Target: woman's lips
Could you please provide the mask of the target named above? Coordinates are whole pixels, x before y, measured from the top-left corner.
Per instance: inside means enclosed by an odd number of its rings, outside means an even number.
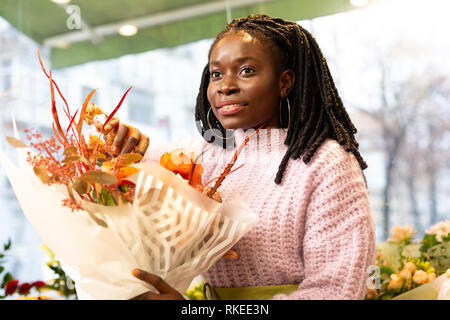
[[[239,112],[243,109],[244,109],[246,105],[241,103],[228,103],[228,104],[221,102],[223,103],[219,103],[219,111],[221,115],[231,115]]]
[[[224,106],[220,108],[219,107],[219,111],[221,115],[231,115],[241,111],[245,107],[242,105],[226,105],[228,106]]]

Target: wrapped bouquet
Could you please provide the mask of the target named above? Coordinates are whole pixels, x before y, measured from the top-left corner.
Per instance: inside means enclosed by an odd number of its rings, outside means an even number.
[[[64,269],[75,282],[78,298],[83,299],[128,299],[148,291],[156,290],[149,285],[133,277],[131,271],[137,268],[159,275],[180,292],[185,292],[193,278],[205,271],[226,254],[236,257],[230,249],[257,221],[256,215],[239,200],[222,203],[218,189],[225,176],[233,172],[232,167],[240,151],[250,137],[240,147],[222,175],[203,185],[201,176],[203,169],[197,155],[185,150],[175,150],[164,155],[159,163],[140,162],[150,140],[131,127],[121,124],[115,116],[130,88],[124,95],[115,109],[108,115],[90,101],[94,91],[90,93],[81,108],[72,115],[66,101],[52,78],[52,74],[47,74],[39,58],[43,70],[50,82],[54,135],[45,141],[36,130],[27,130],[28,143],[21,142],[18,137],[6,139],[17,148],[19,166],[12,163],[4,154],[0,154],[1,161],[25,215],[37,231],[45,244],[54,252],[61,262]],[[64,130],[59,120],[55,100],[55,87],[65,104],[64,110],[69,120],[69,126]],[[82,132],[84,122],[95,125],[98,133],[87,138]],[[120,134],[128,139],[119,151],[115,142]],[[208,185],[215,180],[215,186]]]

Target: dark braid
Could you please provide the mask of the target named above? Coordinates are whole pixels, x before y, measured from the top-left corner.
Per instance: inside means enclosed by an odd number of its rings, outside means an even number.
[[[297,159],[301,157],[305,163],[309,162],[317,150],[327,138],[334,139],[348,151],[354,154],[362,170],[368,167],[358,150],[359,145],[354,135],[357,131],[348,114],[340,98],[326,61],[317,43],[312,35],[295,22],[271,17],[261,14],[255,14],[245,18],[235,19],[220,33],[216,37],[209,51],[208,60],[216,43],[230,32],[244,31],[254,36],[263,42],[274,44],[280,59],[280,71],[291,69],[295,74],[295,83],[288,96],[290,103],[290,113],[291,122],[289,126],[285,142],[288,148],[281,162],[274,182],[280,184],[289,159]],[[203,137],[205,132],[210,128],[207,119],[207,113],[210,107],[207,95],[207,91],[209,83],[209,62],[203,72],[202,78],[195,111],[195,119],[199,126],[199,130]],[[226,131],[211,111],[209,119],[212,128],[220,131],[222,137],[226,137]],[[226,148],[226,140],[215,137],[213,141],[209,140]],[[288,123],[289,115],[287,111],[281,113],[281,123]]]

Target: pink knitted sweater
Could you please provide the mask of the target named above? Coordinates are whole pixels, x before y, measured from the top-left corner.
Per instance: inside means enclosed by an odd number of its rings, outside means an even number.
[[[259,216],[259,224],[242,238],[233,248],[239,255],[238,260],[222,259],[201,276],[214,287],[262,286],[290,284],[299,284],[298,289],[289,295],[281,294],[275,295],[273,299],[362,299],[366,293],[367,269],[374,261],[375,247],[375,229],[367,191],[361,169],[356,159],[334,140],[327,139],[319,148],[308,165],[301,160],[290,159],[280,185],[276,185],[274,181],[280,163],[287,149],[284,143],[287,131],[283,129],[264,129],[252,138],[242,151],[234,167],[245,165],[227,177],[219,189],[224,201],[239,197]],[[195,143],[182,142],[158,147],[150,147],[146,155],[147,159],[158,161],[163,152],[171,150],[176,147],[183,147],[196,152],[207,149],[202,158],[204,167],[203,182],[220,175],[236,150],[227,150],[200,140]],[[241,144],[248,134],[242,128],[234,132],[237,147]]]

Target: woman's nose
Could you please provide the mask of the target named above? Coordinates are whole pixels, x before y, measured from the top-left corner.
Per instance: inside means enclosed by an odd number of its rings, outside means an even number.
[[[235,93],[239,91],[237,84],[231,76],[228,76],[224,77],[220,84],[219,89],[219,93],[226,94],[224,95],[229,95]]]

